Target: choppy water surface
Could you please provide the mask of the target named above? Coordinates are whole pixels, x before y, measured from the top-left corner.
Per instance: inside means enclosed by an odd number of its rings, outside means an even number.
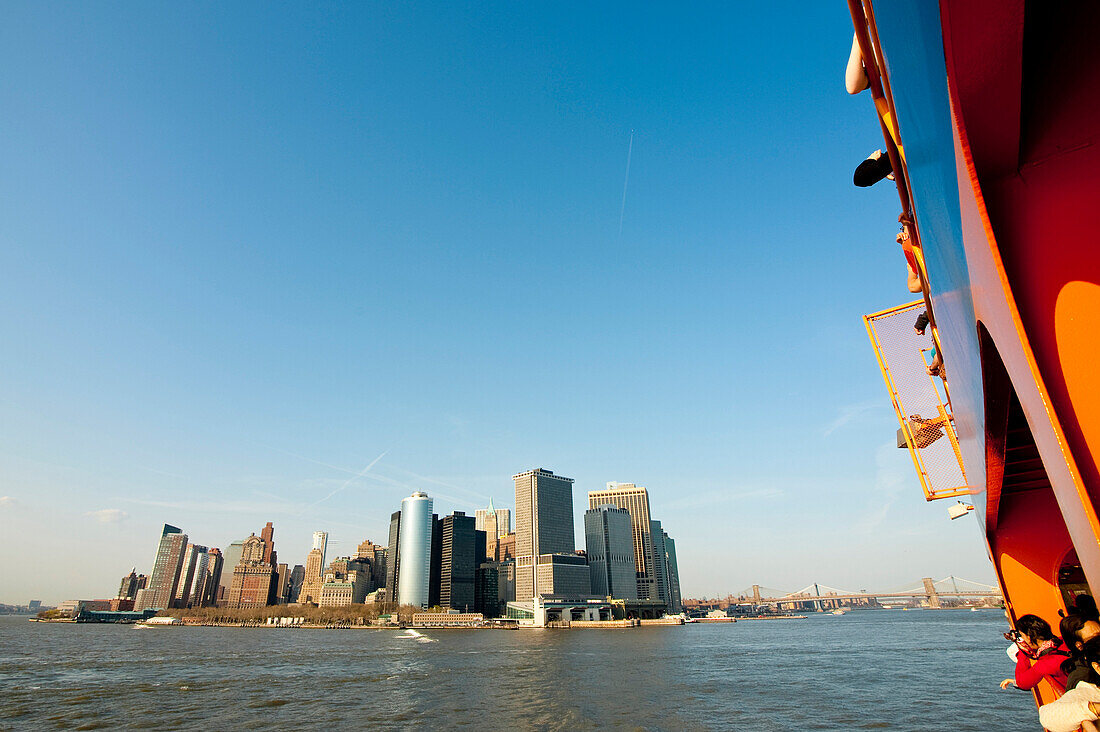
[[[30,623],[24,618],[0,617],[0,729],[191,728],[402,728],[411,726],[578,729],[590,728],[781,730],[808,729],[994,730],[1039,728],[1030,693],[998,690],[997,683],[1012,673],[1001,636],[1005,623],[999,611],[867,611],[790,621],[744,621],[733,624],[613,630],[427,631],[434,644],[399,639],[397,631],[197,628],[136,629],[129,626]]]

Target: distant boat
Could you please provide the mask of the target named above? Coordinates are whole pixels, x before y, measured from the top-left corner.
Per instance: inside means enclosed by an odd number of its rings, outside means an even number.
[[[160,627],[184,625],[180,618],[168,616],[154,616],[140,622],[134,623],[133,627],[138,628]]]
[[[833,615],[844,615],[846,612],[846,610],[840,609],[835,609],[831,611],[832,616]]]

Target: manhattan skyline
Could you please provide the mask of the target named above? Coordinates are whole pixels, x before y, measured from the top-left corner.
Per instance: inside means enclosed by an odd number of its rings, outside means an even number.
[[[842,93],[851,23],[833,6],[684,9],[673,16],[632,6],[322,9],[90,7],[67,13],[16,4],[0,33],[8,113],[0,122],[0,193],[8,204],[0,229],[0,333],[7,357],[0,360],[0,603],[106,596],[131,566],[146,568],[161,524],[188,527],[193,542],[223,549],[268,520],[280,526],[280,554],[303,564],[314,530],[330,531],[330,556],[347,553],[366,537],[385,544],[390,511],[415,489],[431,494],[440,513],[511,504],[511,474],[535,465],[574,477],[575,534],[582,537],[587,493],[615,480],[646,486],[677,547],[684,596],[719,595],[758,582],[795,589],[815,580],[842,587],[889,587],[926,575],[993,579],[973,518],[948,522],[945,505],[924,503],[908,455],[894,446],[897,425],[859,316],[906,300],[897,247],[881,225],[896,218],[897,197],[888,187],[853,189],[851,169],[882,141],[868,102]]]

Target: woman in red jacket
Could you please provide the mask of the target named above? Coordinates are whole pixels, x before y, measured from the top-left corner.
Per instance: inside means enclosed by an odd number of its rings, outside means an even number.
[[[1060,666],[1069,656],[1069,651],[1059,639],[1053,636],[1050,626],[1047,622],[1032,613],[1018,618],[1016,625],[1017,630],[1005,634],[1006,639],[1014,641],[1017,647],[1015,677],[1002,681],[999,687],[1003,689],[1013,684],[1021,689],[1028,690],[1034,688],[1044,677],[1049,680],[1059,695],[1065,692],[1067,676]]]

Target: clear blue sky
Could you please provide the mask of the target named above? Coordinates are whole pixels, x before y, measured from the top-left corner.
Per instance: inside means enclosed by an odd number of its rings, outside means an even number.
[[[180,525],[196,542],[221,547],[273,521],[280,560],[303,564],[313,530],[328,529],[340,554],[366,538],[384,543],[389,515],[413,488],[429,491],[440,513],[513,503],[511,474],[539,465],[574,478],[578,523],[589,491],[612,479],[649,486],[653,513],[677,541],[683,590],[694,597],[736,591],[755,583],[793,591],[814,580],[842,588],[886,588],[949,574],[993,581],[974,520],[948,521],[944,503],[925,504],[907,454],[893,447],[895,421],[859,316],[907,300],[904,263],[895,243],[897,197],[888,182],[868,191],[851,186],[852,169],[882,142],[869,98],[843,92],[852,29],[844,3],[765,3],[687,8],[568,4],[435,5],[61,4],[10,4],[0,31],[0,343],[0,602],[111,596],[130,566],[149,572],[161,523]],[[634,140],[621,236],[619,223],[630,130]]]

